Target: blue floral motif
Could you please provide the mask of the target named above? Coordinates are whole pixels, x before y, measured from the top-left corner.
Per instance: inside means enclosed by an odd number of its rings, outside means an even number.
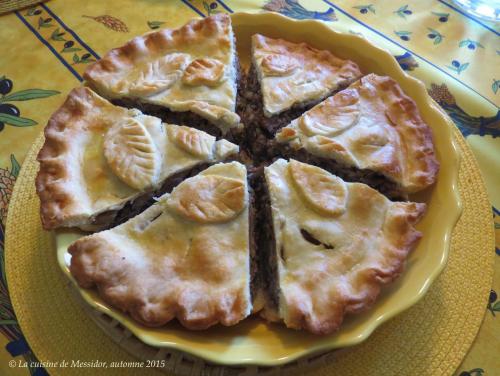
[[[493,210],[494,225],[495,231],[498,230],[500,230],[500,211],[493,206],[492,208]],[[500,248],[496,247],[495,248],[495,252],[497,256],[500,256]],[[500,306],[500,303],[498,303],[499,304]],[[498,222],[497,220],[498,218]]]
[[[396,14],[400,17],[404,19],[406,19],[406,16],[411,15],[413,12],[409,9],[408,8],[409,6],[407,5],[403,5],[405,6],[402,6],[397,10],[392,13]]]
[[[444,37],[440,32],[436,30],[431,28],[426,28],[429,30],[429,34],[427,34],[427,36],[428,38],[433,40],[433,44],[436,45],[441,43]]]
[[[493,79],[492,90],[495,94],[497,93],[500,87],[500,80]]]
[[[462,72],[467,69],[470,64],[468,63],[461,63],[457,60],[452,60],[451,65],[447,65],[447,69],[448,68],[459,74]]]
[[[459,48],[466,47],[471,50],[474,50],[478,48],[484,48],[484,46],[480,43],[479,42],[468,39],[467,39],[459,42]]]
[[[217,2],[211,2],[203,1],[203,5],[206,11],[208,16],[213,15],[219,13],[221,12],[217,9],[218,7],[218,6]]]
[[[489,117],[485,117],[481,116],[477,117],[467,114],[462,108],[458,106],[454,97],[450,92],[445,84],[438,85],[433,83],[429,92],[430,96],[445,110],[464,136],[465,137],[472,135],[481,135],[479,136],[489,135],[493,137],[500,137],[500,110],[498,110],[495,116]]]
[[[263,7],[263,9],[276,12],[289,17],[297,19],[314,19],[326,21],[337,21],[334,9],[330,7],[327,11],[323,12],[319,12],[307,10],[303,6],[299,4],[298,0],[269,0]]]
[[[404,31],[394,31],[394,32],[401,40],[405,41],[409,41],[411,36],[412,32],[402,30]]]
[[[496,291],[492,290],[490,290],[489,300],[487,304],[487,308],[491,313],[494,317],[495,316],[495,312],[500,312],[500,301],[497,301],[498,296],[497,295]]]
[[[495,230],[500,230],[500,210],[499,210],[493,206],[492,208],[493,210],[494,226]],[[500,256],[500,248],[496,247],[495,248],[495,252],[497,256]],[[497,220],[498,218],[498,222]]]
[[[355,6],[353,7],[354,9],[358,9],[361,14],[366,14],[369,12],[370,12],[374,14],[376,13],[373,4],[367,4],[369,5],[365,5]]]
[[[411,53],[407,52],[403,53],[405,54],[400,55],[396,55],[394,56],[397,61],[403,70],[407,71],[411,71],[418,67],[418,63]]]
[[[458,375],[461,376],[481,376],[483,375],[485,371],[483,369],[479,368],[475,368],[467,371],[463,371]]]
[[[448,21],[450,14],[448,13],[432,12],[432,14],[438,17],[438,21],[443,23]]]

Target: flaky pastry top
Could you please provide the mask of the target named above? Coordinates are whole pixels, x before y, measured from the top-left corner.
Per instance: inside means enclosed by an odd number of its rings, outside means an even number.
[[[53,114],[45,130],[45,142],[37,157],[41,167],[36,180],[37,191],[41,202],[41,216],[44,229],[53,229],[61,227],[80,227],[84,229],[93,229],[92,221],[98,215],[109,210],[117,210],[142,193],[159,188],[166,179],[176,173],[191,168],[200,163],[220,161],[238,152],[239,147],[225,140],[216,141],[214,137],[204,132],[183,126],[162,123],[160,119],[144,115],[139,110],[130,110],[113,105],[88,88],[80,87],[71,91],[63,105]]]
[[[255,68],[260,82],[265,115],[269,117],[280,113],[294,106],[319,101],[340,88],[346,86],[361,76],[360,70],[354,62],[336,57],[329,51],[316,49],[305,43],[295,43],[280,39],[273,39],[256,33],[252,38],[252,62]]]
[[[200,20],[193,20],[178,29],[165,29],[136,37],[124,45],[108,52],[104,57],[87,68],[84,77],[97,92],[108,99],[121,98],[132,98],[142,102],[164,106],[173,111],[192,111],[212,122],[224,132],[231,128],[240,126],[240,118],[235,112],[237,77],[236,61],[234,40],[230,17],[225,14],[219,14]]]
[[[379,172],[398,184],[405,193],[411,193],[424,189],[435,182],[439,168],[435,153],[431,129],[422,119],[414,101],[403,93],[402,89],[392,78],[371,74],[362,78],[346,89],[326,99],[293,121],[276,135],[276,141],[290,145],[293,149],[304,149],[310,153],[320,157],[333,159],[344,165]]]
[[[413,249],[421,235],[414,227],[425,211],[426,204],[410,202],[392,202],[375,190],[363,184],[346,182],[320,168],[292,160],[280,159],[265,169],[265,177],[270,197],[278,267],[279,293],[279,316],[289,328],[304,329],[317,334],[327,334],[336,331],[342,323],[345,314],[360,312],[372,305],[379,293],[381,286],[394,280],[402,272],[409,252]],[[335,211],[324,210],[333,205]]]
[[[213,166],[179,184],[171,194],[165,194],[152,207],[125,223],[112,229],[81,238],[69,247],[71,258],[70,271],[82,288],[96,287],[102,298],[111,305],[129,314],[137,321],[148,326],[162,326],[176,317],[188,329],[203,329],[219,323],[227,326],[236,324],[250,314],[252,307],[250,295],[249,236],[249,201],[246,170],[242,164],[234,162]],[[192,190],[205,197],[204,202],[189,198],[186,192]],[[222,212],[225,220],[213,221],[215,215],[219,220]]]

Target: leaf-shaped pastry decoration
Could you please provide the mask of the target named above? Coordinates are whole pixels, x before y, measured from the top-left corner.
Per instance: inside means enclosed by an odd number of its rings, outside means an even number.
[[[333,158],[344,164],[355,166],[358,166],[358,161],[351,152],[349,147],[334,139],[319,135],[308,138],[306,142],[306,148],[312,153],[319,156],[329,158]]]
[[[168,199],[167,204],[168,207],[184,217],[193,221],[204,223],[214,223],[225,222],[237,216],[246,207],[246,195],[244,182],[234,179],[216,175],[198,175],[183,182],[176,187]]]
[[[359,104],[359,97],[356,91],[347,89],[333,97],[329,98],[306,113],[299,119],[299,128],[308,136],[318,135],[331,136],[336,135],[348,129],[357,123],[360,115]]]
[[[294,183],[299,193],[313,209],[323,215],[334,216],[342,214],[345,210],[348,194],[346,185],[341,179],[318,167],[298,162],[294,160],[290,160],[288,168]]]
[[[115,124],[110,128],[105,136],[104,143],[104,155],[109,166],[115,175],[119,177],[122,181],[131,187],[142,191],[155,183],[161,166],[161,159],[158,151],[150,135],[144,125],[132,118],[124,122]]]
[[[206,133],[189,127],[184,126],[168,125],[167,131],[169,139],[177,146],[183,150],[197,157],[204,158],[206,159],[211,157],[213,153],[213,147],[216,138]]]
[[[181,78],[184,68],[188,64],[189,58],[187,54],[173,53],[159,59],[149,62],[137,70],[133,78],[127,78],[127,83],[124,83],[128,90],[128,94],[139,96],[148,96],[156,94],[169,88],[177,81]]]
[[[281,54],[271,54],[273,55],[268,55],[262,59],[261,63],[261,67],[264,75],[269,76],[284,76],[289,75],[294,72],[296,68],[300,65],[298,61],[292,57]]]
[[[356,133],[355,137],[353,137],[353,144],[357,147],[361,146],[372,147],[378,149],[386,145],[390,140],[389,132],[382,126],[376,125],[372,126],[361,130],[361,131]]]
[[[221,160],[225,159],[234,154],[236,154],[240,151],[238,145],[236,145],[224,139],[223,139],[216,141],[215,151],[215,155],[217,159]]]
[[[177,108],[184,108],[197,114],[214,123],[216,123],[223,133],[227,132],[228,129],[234,126],[239,128],[240,121],[240,117],[234,112],[223,107],[207,103],[203,101],[197,100],[188,100],[190,101],[185,101]]]
[[[187,85],[196,86],[204,85],[209,86],[217,86],[221,81],[224,71],[224,64],[218,60],[208,58],[194,59],[185,70],[182,78],[182,82]]]
[[[281,130],[276,133],[276,137],[275,137],[278,142],[285,142],[290,141],[297,138],[298,136],[298,132],[293,128],[289,126],[282,128]]]

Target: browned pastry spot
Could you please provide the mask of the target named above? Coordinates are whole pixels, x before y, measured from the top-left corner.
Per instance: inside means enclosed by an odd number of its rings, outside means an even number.
[[[200,59],[196,59],[190,63],[188,67],[185,70],[182,79],[183,83],[194,86],[204,85],[211,86],[217,86],[222,78],[224,70],[224,65],[216,59],[202,58]]]

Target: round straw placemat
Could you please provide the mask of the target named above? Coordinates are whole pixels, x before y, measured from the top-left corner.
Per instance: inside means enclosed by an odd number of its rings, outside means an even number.
[[[259,373],[289,374],[295,370],[320,376],[333,374],[352,375],[450,375],[458,367],[472,343],[483,319],[493,275],[494,239],[491,208],[480,172],[474,157],[459,131],[455,129],[455,136],[461,149],[462,159],[459,174],[459,185],[464,211],[452,234],[451,249],[447,266],[421,301],[400,315],[378,328],[367,341],[358,346],[302,360],[275,369],[252,367],[231,368],[211,365],[178,352],[154,349],[143,345],[111,320],[90,314],[79,302],[57,264],[55,246],[50,234],[42,230],[39,218],[39,205],[34,186],[34,179],[37,171],[36,154],[43,141],[42,137],[38,138],[25,161],[11,199],[6,230],[6,270],[10,296],[21,328],[31,348],[40,361],[79,361],[99,366],[96,362],[135,362],[138,358],[166,360],[164,370],[128,368],[109,368],[105,370],[92,367],[48,368],[50,375],[125,375],[173,373],[191,375],[248,375]]]

